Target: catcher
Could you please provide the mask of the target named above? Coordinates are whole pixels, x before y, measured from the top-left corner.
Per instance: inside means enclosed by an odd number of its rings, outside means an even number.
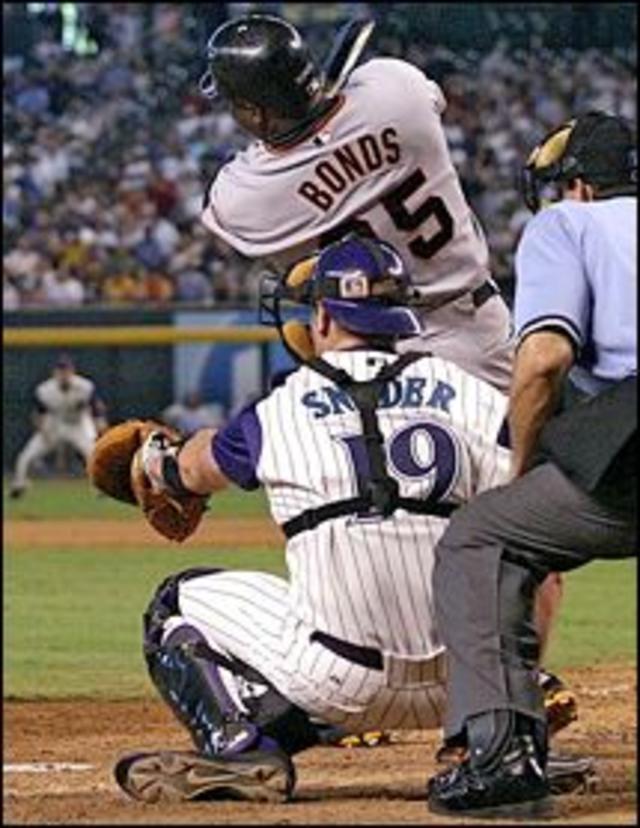
[[[247,490],[265,486],[273,517],[286,535],[287,580],[263,572],[192,568],[171,575],[159,586],[144,615],[144,651],[151,681],[194,740],[194,752],[161,750],[123,756],[115,766],[115,778],[125,793],[138,800],[224,798],[279,802],[292,796],[296,780],[292,756],[321,742],[319,720],[355,733],[371,730],[440,728],[443,718],[445,653],[433,618],[432,571],[434,547],[454,509],[475,494],[508,479],[510,452],[502,443],[507,400],[496,389],[442,359],[410,352],[398,358],[394,341],[417,333],[419,320],[411,308],[411,284],[403,262],[392,246],[351,236],[296,264],[282,283],[264,284],[263,302],[301,366],[267,396],[247,406],[220,430],[201,429],[188,439],[154,423],[135,421],[116,426],[99,440],[88,468],[93,484],[111,496],[139,504],[152,526],[168,539],[182,541],[197,529],[210,496],[232,482]],[[310,327],[283,318],[285,299],[311,310]],[[559,764],[558,787],[584,778],[586,769],[567,761]]]

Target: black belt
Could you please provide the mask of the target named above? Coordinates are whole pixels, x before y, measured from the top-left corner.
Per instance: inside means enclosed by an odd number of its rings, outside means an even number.
[[[371,504],[367,498],[360,496],[327,504],[318,508],[305,511],[280,526],[286,537],[290,539],[301,532],[315,529],[322,522],[346,515],[363,516],[376,516],[376,512],[370,512]],[[395,509],[402,508],[412,513],[430,515],[446,518],[457,508],[457,504],[433,501],[428,499],[408,498],[398,497],[394,505]]]
[[[368,668],[381,671],[383,668],[383,660],[382,653],[377,649],[365,646],[353,644],[317,630],[311,632],[310,639],[311,642],[317,641],[330,650],[345,659]]]
[[[497,286],[491,280],[487,280],[473,290],[471,294],[473,305],[477,308],[481,307],[488,299],[500,292]]]
[[[429,300],[427,297],[423,301],[417,300],[417,307],[424,307],[433,311],[453,302],[470,293],[472,303],[475,308],[479,308],[489,299],[493,296],[500,294],[500,290],[492,280],[487,279],[476,288],[470,292],[467,288],[447,294],[443,294],[436,299]]]

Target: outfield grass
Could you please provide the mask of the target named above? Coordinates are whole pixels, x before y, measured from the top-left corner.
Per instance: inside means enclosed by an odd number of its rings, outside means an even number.
[[[152,694],[141,655],[141,616],[157,584],[171,572],[198,564],[284,573],[284,560],[281,551],[259,549],[218,551],[173,549],[161,546],[143,549],[4,549],[4,696],[25,698],[79,696],[130,697]],[[545,664],[552,669],[606,661],[636,661],[636,560],[599,562],[567,575],[565,601]],[[124,516],[136,516],[135,511],[96,496],[79,482],[38,482],[25,500],[10,502],[4,518],[25,517],[70,520],[74,517],[114,517],[114,507]],[[213,499],[214,514],[239,515],[263,514],[265,510],[264,498],[234,491]]]
[[[23,497],[17,500],[11,500],[8,496],[9,483],[5,480],[3,484],[3,503],[5,520],[13,518],[37,520],[67,520],[77,518],[140,519],[140,512],[131,505],[119,502],[100,494],[84,480],[72,479],[57,480],[44,479],[36,480]],[[247,493],[234,486],[215,495],[210,504],[212,511],[217,514],[236,515],[240,517],[266,514],[268,510],[265,496],[262,490]]]
[[[188,551],[164,548],[102,550],[52,549],[34,551],[18,550],[5,551],[4,570],[4,695],[14,697],[40,697],[89,696],[122,697],[139,696],[149,692],[141,651],[142,615],[157,586],[171,573],[192,566],[206,565],[233,568],[268,570],[280,575],[283,571],[283,555],[258,549],[208,552],[200,550]]]
[[[545,663],[550,669],[560,669],[564,666],[579,666],[597,662],[620,661],[636,662],[637,648],[637,559],[609,562],[599,561],[567,574],[565,578],[565,594],[556,628],[553,633]]]

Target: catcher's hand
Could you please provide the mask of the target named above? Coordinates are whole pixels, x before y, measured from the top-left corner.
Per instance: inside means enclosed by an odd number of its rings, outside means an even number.
[[[180,542],[190,536],[196,529],[206,508],[207,497],[185,491],[175,492],[168,487],[162,476],[163,458],[176,455],[183,442],[180,433],[175,430],[152,421],[130,420],[107,429],[97,440],[87,465],[88,475],[93,485],[112,498],[139,505],[151,525],[166,538]]]

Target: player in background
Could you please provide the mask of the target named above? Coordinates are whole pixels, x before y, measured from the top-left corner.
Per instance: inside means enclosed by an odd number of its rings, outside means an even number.
[[[35,431],[18,455],[10,490],[10,497],[16,499],[23,496],[30,484],[29,473],[33,463],[49,454],[62,444],[69,444],[79,453],[86,463],[97,437],[107,426],[105,405],[98,395],[93,381],[77,373],[73,362],[69,356],[63,354],[58,357],[53,368],[51,377],[39,384],[34,390],[34,408],[32,417]]]
[[[507,393],[512,376],[511,316],[489,272],[489,254],[482,228],[467,202],[450,156],[441,119],[446,103],[441,88],[413,64],[394,58],[373,58],[352,71],[342,89],[326,89],[325,77],[299,32],[283,19],[266,15],[251,15],[226,22],[213,33],[207,45],[208,70],[201,83],[204,93],[226,99],[238,124],[256,140],[221,169],[208,189],[202,223],[247,257],[266,257],[278,271],[305,254],[354,230],[392,243],[407,264],[424,304],[415,310],[427,321],[421,332],[398,343],[399,350],[426,350],[451,361]],[[562,595],[560,577],[552,574],[536,595],[536,621],[544,652]],[[557,693],[558,727],[576,718],[576,698],[555,675],[547,674],[548,689]]]
[[[319,742],[316,718],[355,733],[371,729],[426,729],[440,727],[443,711],[444,652],[433,620],[432,551],[452,511],[477,493],[509,479],[510,451],[502,444],[507,403],[504,394],[450,362],[418,353],[394,354],[395,341],[419,331],[418,317],[407,305],[410,283],[402,260],[390,245],[351,236],[296,265],[273,295],[273,312],[284,342],[302,364],[266,397],[245,407],[220,430],[204,429],[173,445],[164,434],[153,432],[140,449],[140,464],[155,491],[209,495],[233,482],[247,491],[264,485],[273,518],[286,535],[287,580],[266,573],[199,568],[178,572],[161,583],[144,616],[144,650],[151,681],[192,737],[197,753],[163,751],[125,756],[115,766],[116,781],[131,797],[151,802],[167,795],[189,799],[210,795],[275,800],[290,796],[295,780],[291,756]],[[313,308],[309,332],[299,321],[283,321],[280,303],[284,297]]]
[[[256,140],[222,167],[208,189],[201,219],[207,228],[249,258],[265,257],[279,271],[306,254],[353,231],[374,236],[392,244],[407,263],[425,305],[419,312],[430,320],[424,331],[402,343],[404,349],[433,351],[506,392],[511,374],[510,314],[490,274],[488,249],[481,226],[467,203],[449,153],[441,120],[446,104],[441,88],[414,65],[396,58],[374,58],[353,70],[341,88],[331,89],[299,32],[285,20],[269,15],[251,15],[226,22],[215,31],[207,44],[208,71],[200,83],[205,94],[226,99],[237,124]]]

